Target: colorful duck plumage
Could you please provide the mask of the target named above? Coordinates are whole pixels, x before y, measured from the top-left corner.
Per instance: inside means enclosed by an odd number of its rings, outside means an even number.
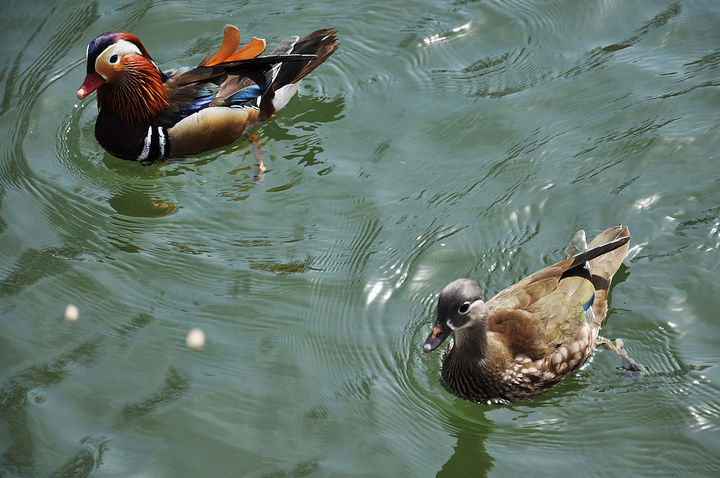
[[[576,372],[594,350],[600,326],[607,313],[607,294],[613,276],[628,252],[630,235],[627,227],[616,226],[601,233],[587,247],[583,230],[573,237],[566,259],[539,271],[502,291],[486,302],[477,283],[469,279],[459,279],[446,286],[440,294],[434,328],[424,344],[423,351],[428,353],[437,348],[447,337],[452,336],[443,361],[442,376],[444,387],[459,397],[476,402],[505,403],[539,394],[555,386]]]
[[[95,136],[101,146],[114,156],[145,163],[175,157],[189,156],[232,143],[254,126],[270,117],[287,104],[297,90],[301,79],[320,65],[338,48],[335,29],[320,29],[301,39],[296,36],[287,37],[269,56],[259,56],[265,49],[265,40],[254,38],[239,50],[240,34],[236,27],[229,25],[225,27],[223,42],[215,54],[206,56],[197,67],[184,71],[160,71],[138,38],[130,33],[110,32],[99,35],[88,46],[86,55],[87,75],[76,96],[82,100],[96,90],[99,111],[95,127]]]

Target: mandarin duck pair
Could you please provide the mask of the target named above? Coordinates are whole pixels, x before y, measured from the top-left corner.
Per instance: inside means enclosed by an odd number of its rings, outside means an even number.
[[[508,403],[547,391],[575,373],[591,355],[596,345],[601,343],[623,357],[626,369],[642,374],[644,368],[629,357],[618,339],[615,344],[597,335],[608,310],[607,298],[611,280],[628,252],[630,236],[628,227],[616,226],[603,231],[587,246],[584,231],[577,232],[571,242],[566,259],[543,269],[507,288],[486,301],[478,284],[471,279],[459,279],[446,286],[439,295],[435,324],[423,347],[425,354],[434,351],[450,336],[442,365],[442,384],[452,393],[467,400],[485,403]]]
[[[259,56],[265,49],[265,40],[254,38],[240,50],[240,32],[235,26],[227,25],[222,43],[215,55],[205,57],[197,67],[184,71],[161,71],[138,38],[130,33],[110,32],[99,35],[87,46],[86,57],[87,75],[76,96],[81,100],[97,90],[98,115],[95,126],[95,138],[105,150],[119,158],[147,163],[197,154],[232,143],[254,126],[272,116],[289,102],[298,89],[300,80],[324,62],[338,47],[335,29],[320,29],[301,39],[297,36],[286,37],[269,56]]]
[[[285,106],[298,89],[299,81],[325,61],[338,47],[335,29],[321,29],[300,40],[296,35],[283,40],[269,56],[259,57],[265,48],[265,41],[255,38],[239,50],[240,34],[236,27],[226,26],[223,42],[215,54],[204,58],[200,65],[185,72],[160,71],[138,38],[129,33],[113,32],[101,34],[87,48],[87,77],[76,95],[82,100],[96,90],[99,110],[94,133],[101,146],[116,157],[144,163],[192,155],[232,143],[250,129]],[[439,296],[435,326],[422,347],[426,354],[436,349],[450,336],[442,366],[442,384],[458,397],[477,402],[506,403],[543,393],[577,372],[599,343],[622,355],[628,370],[642,373],[645,369],[630,358],[619,345],[597,335],[608,310],[607,297],[610,283],[628,251],[630,237],[628,227],[615,226],[604,231],[587,246],[583,230],[576,233],[570,245],[567,258],[524,279],[486,301],[477,282],[460,278],[444,288]]]

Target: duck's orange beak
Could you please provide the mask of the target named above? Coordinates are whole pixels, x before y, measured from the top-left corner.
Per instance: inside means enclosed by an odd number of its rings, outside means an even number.
[[[94,91],[105,83],[105,81],[98,73],[94,72],[87,75],[82,85],[76,94],[78,99],[83,100]]]

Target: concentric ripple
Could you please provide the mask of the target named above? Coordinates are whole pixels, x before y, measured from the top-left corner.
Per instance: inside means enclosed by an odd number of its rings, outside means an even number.
[[[0,371],[0,473],[14,476],[99,475],[226,476],[517,476],[529,470],[598,470],[630,475],[712,475],[718,468],[719,390],[716,279],[720,271],[720,201],[717,170],[718,9],[712,3],[473,1],[427,2],[170,2],[11,2],[3,9],[0,132]],[[102,31],[121,30],[136,33],[163,69],[194,64],[217,46],[224,23],[238,24],[244,39],[264,35],[270,45],[290,34],[305,34],[322,27],[338,27],[341,48],[303,82],[298,94],[277,116],[256,128],[268,169],[261,174],[249,145],[242,141],[188,160],[145,167],[108,156],[94,140],[95,101],[76,101],[87,42]],[[644,377],[629,376],[614,353],[600,348],[580,372],[544,396],[506,406],[470,404],[447,393],[439,383],[442,351],[424,355],[421,345],[432,327],[439,290],[457,277],[475,278],[488,296],[564,256],[568,239],[580,228],[591,236],[618,222],[630,225],[632,251],[615,278],[603,336],[622,340],[629,354],[648,369]],[[203,346],[187,347],[186,336],[197,327],[206,337]],[[78,308],[76,321],[63,317],[68,304]]]

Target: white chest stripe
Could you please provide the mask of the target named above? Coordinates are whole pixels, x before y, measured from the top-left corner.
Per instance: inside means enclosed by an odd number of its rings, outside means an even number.
[[[160,158],[164,158],[165,156],[165,149],[166,143],[165,136],[161,127],[158,127],[158,134],[159,144],[160,154]]]
[[[148,129],[148,133],[144,140],[143,148],[140,154],[137,159],[139,161],[145,161],[149,155],[152,138],[152,125]]]

